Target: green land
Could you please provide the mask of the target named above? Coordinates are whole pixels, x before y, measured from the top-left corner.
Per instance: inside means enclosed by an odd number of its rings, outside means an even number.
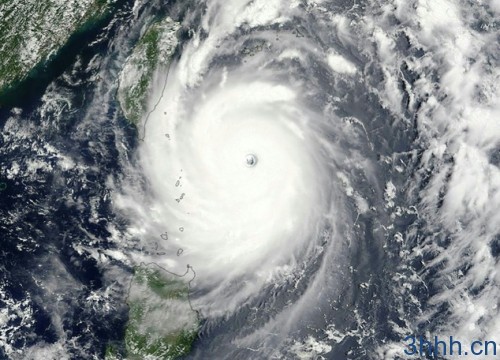
[[[129,310],[129,318],[126,326],[124,340],[125,353],[121,355],[112,345],[108,346],[105,355],[106,360],[128,359],[133,360],[155,359],[168,360],[176,359],[189,353],[198,333],[199,322],[197,313],[191,307],[188,296],[189,289],[183,278],[166,272],[154,264],[140,266],[136,268],[130,287],[128,300]]]
[[[20,0],[12,1],[0,0],[0,93],[14,86],[25,79],[34,68],[48,62],[68,40],[73,33],[84,27],[89,23],[100,18],[105,14],[108,7],[115,0],[46,0],[42,1],[30,0]]]
[[[132,123],[137,124],[145,113],[148,105],[147,100],[151,92],[155,71],[162,70],[166,72],[172,56],[178,43],[176,34],[181,25],[168,17],[150,25],[144,33],[128,58],[121,73],[118,94],[118,98],[125,117]]]

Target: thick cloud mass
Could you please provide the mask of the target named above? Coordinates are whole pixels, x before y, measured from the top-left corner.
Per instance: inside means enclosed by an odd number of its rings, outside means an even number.
[[[150,187],[151,202],[146,205],[132,194],[123,196],[120,201],[140,216],[140,233],[168,232],[168,241],[161,244],[169,255],[154,260],[181,274],[188,264],[196,271],[195,285],[206,290],[207,295],[198,299],[197,305],[219,314],[232,310],[246,299],[257,296],[262,288],[297,270],[321,252],[318,247],[333,232],[343,215],[337,208],[336,190],[331,180],[338,169],[335,162],[346,155],[328,137],[336,131],[337,116],[325,111],[323,100],[324,94],[315,77],[313,82],[305,76],[308,54],[300,50],[309,44],[287,33],[279,42],[268,29],[241,38],[233,33],[242,25],[223,16],[224,12],[218,11],[215,15],[207,38],[201,42],[197,34],[185,44],[179,59],[170,66],[167,73],[159,73],[160,84],[152,98],[152,110],[144,121],[144,140],[139,149],[138,161]],[[257,161],[254,166],[248,167],[247,155],[253,155]],[[239,56],[229,60],[223,55],[230,50]],[[341,248],[345,241],[335,240]]]
[[[185,96],[185,89],[178,84],[167,88],[155,111],[149,117],[146,130],[147,136],[140,154],[144,167],[158,201],[158,215],[174,228],[169,231],[171,242],[184,250],[182,258],[196,269],[200,277],[212,281],[230,281],[232,277],[253,274],[264,278],[270,275],[275,267],[289,265],[299,251],[303,257],[317,240],[317,233],[328,209],[328,184],[321,145],[312,140],[319,135],[310,133],[317,126],[314,112],[301,109],[303,101],[292,86],[262,75],[251,78],[244,76],[233,78],[232,74],[225,72],[208,87],[192,90],[196,95]],[[253,167],[247,167],[246,158],[247,154],[255,154],[259,162]]]
[[[400,340],[409,335],[458,339],[465,345],[475,340],[500,342],[500,211],[500,74],[498,33],[500,9],[498,0],[400,0],[324,1],[320,0],[118,1],[105,26],[72,39],[88,43],[83,48],[73,42],[54,58],[68,70],[58,69],[55,74],[39,74],[44,84],[53,75],[53,81],[20,108],[2,109],[0,141],[0,228],[2,236],[0,295],[0,357],[16,359],[101,359],[108,344],[122,344],[132,274],[138,265],[154,263],[173,273],[189,288],[189,301],[182,308],[199,311],[202,326],[189,359],[404,359],[406,344]],[[120,79],[143,81],[132,69],[131,50],[161,13],[181,24],[174,58],[162,59],[153,80],[147,110],[136,129],[125,120],[116,95]],[[177,314],[147,318],[157,326]]]
[[[421,330],[429,317],[436,316],[436,321],[426,329],[440,334],[460,334],[465,338],[494,334],[496,310],[489,314],[484,306],[498,293],[489,283],[496,280],[496,263],[488,247],[498,229],[495,212],[498,201],[498,167],[487,159],[498,147],[499,131],[493,120],[498,114],[498,91],[493,79],[499,72],[489,65],[498,53],[494,35],[474,29],[480,16],[487,24],[496,10],[471,6],[472,17],[457,1],[437,1],[428,6],[415,2],[368,3],[363,9],[318,1],[305,4],[276,1],[208,1],[203,9],[192,13],[193,23],[185,21],[191,32],[168,72],[158,73],[158,83],[144,127],[145,138],[138,151],[138,164],[149,183],[148,210],[132,196],[121,198],[126,207],[138,209],[140,224],[135,231],[144,234],[169,230],[169,242],[162,245],[170,255],[182,247],[182,255],[156,259],[179,272],[189,263],[197,273],[193,288],[195,305],[209,318],[221,314],[232,317],[239,306],[251,303],[265,291],[302,274],[306,282],[296,286],[296,296],[275,301],[294,302],[289,308],[271,305],[264,309],[276,315],[236,341],[241,347],[277,343],[263,337],[266,332],[275,331],[285,340],[305,317],[329,338],[357,325],[358,342],[368,345],[378,322],[397,338]],[[311,353],[321,354],[331,348],[308,338],[291,350],[296,356],[315,344],[322,345]],[[402,350],[402,343],[395,341],[378,347],[378,356],[389,358]],[[352,300],[356,310],[346,316],[328,312],[329,307],[349,308]],[[388,314],[389,322],[365,315],[377,309]],[[370,299],[369,285],[379,290],[373,296],[387,299],[385,304]],[[477,309],[477,315],[461,316],[463,308]],[[258,162],[249,168],[247,155],[254,155]],[[467,294],[466,287],[475,286],[479,294]],[[450,322],[444,319],[443,307],[450,309]],[[447,13],[443,24],[439,13]]]

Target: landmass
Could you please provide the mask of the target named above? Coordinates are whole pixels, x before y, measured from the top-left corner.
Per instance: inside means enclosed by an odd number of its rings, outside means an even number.
[[[108,6],[116,0],[48,0],[44,1],[26,0],[0,1],[0,8],[0,65],[0,94],[24,80],[34,68],[48,62],[68,40],[72,34],[93,21],[98,19],[104,15]]]
[[[155,71],[161,68],[168,72],[168,66],[174,53],[178,43],[177,32],[180,28],[180,23],[173,21],[171,18],[167,17],[162,20],[154,23],[147,29],[140,39],[127,60],[120,75],[120,81],[118,93],[118,99],[123,112],[126,118],[132,123],[137,124],[146,111],[148,98],[152,87],[152,82]]]
[[[133,360],[155,359],[162,360],[173,360],[189,353],[198,333],[199,321],[197,312],[192,309],[189,299],[189,283],[185,277],[170,273],[155,264],[143,264],[135,269],[133,278],[131,282],[127,302],[129,309],[129,318],[125,328],[124,345],[125,352],[121,355],[117,347],[110,345],[106,348],[105,359],[110,360],[126,359]]]

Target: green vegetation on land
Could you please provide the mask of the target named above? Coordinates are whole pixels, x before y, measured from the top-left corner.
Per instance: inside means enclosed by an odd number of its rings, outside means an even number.
[[[196,313],[191,307],[188,296],[188,287],[183,278],[169,273],[152,264],[140,266],[136,268],[130,287],[128,300],[129,310],[129,318],[126,326],[124,340],[126,352],[123,357],[130,360],[156,359],[167,360],[176,359],[189,353],[198,333],[199,320]],[[105,356],[106,360],[120,359],[118,353],[112,346],[107,346]]]
[[[105,351],[105,360],[119,360],[120,358],[117,351],[114,346],[110,345],[107,345]]]
[[[118,97],[122,109],[127,119],[133,123],[138,123],[141,118],[144,114],[147,107],[147,99],[150,93],[153,77],[155,72],[159,67],[163,67],[166,71],[168,65],[177,45],[176,31],[180,28],[180,24],[167,17],[160,21],[154,23],[148,28],[140,39],[127,60],[120,77],[120,84],[118,92]]]
[[[179,299],[187,301],[188,299],[188,287],[178,278],[171,275],[167,277],[166,274],[161,273],[159,269],[141,266],[135,269],[134,277],[135,277],[134,281],[138,284],[147,286],[150,289],[157,295],[165,299]]]
[[[97,19],[105,14],[107,7],[113,0],[46,0],[42,1],[30,0],[19,0],[15,1],[0,1],[0,94],[25,79],[33,68],[50,60],[67,41],[72,34],[90,22]]]

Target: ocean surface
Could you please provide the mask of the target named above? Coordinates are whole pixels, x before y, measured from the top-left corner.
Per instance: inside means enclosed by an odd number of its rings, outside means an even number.
[[[200,314],[201,326],[188,359],[405,359],[406,335],[460,339],[464,344],[477,340],[494,340],[500,345],[499,287],[500,225],[500,51],[499,46],[500,5],[499,1],[434,0],[348,1],[211,0],[179,2],[122,2],[109,18],[71,39],[48,67],[8,95],[0,112],[0,359],[103,359],[107,344],[121,344],[129,313],[126,300],[134,266],[152,262],[176,274],[186,274],[191,306]],[[181,24],[178,46],[168,66],[157,68],[146,112],[137,126],[125,119],[116,95],[125,61],[148,24],[167,15]],[[432,359],[475,358],[442,354]],[[249,154],[258,160],[250,166],[244,162]]]

